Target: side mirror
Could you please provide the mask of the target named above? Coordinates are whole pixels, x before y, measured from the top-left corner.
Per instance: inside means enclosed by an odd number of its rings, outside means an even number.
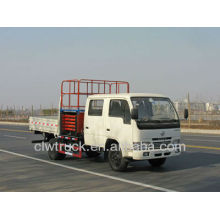
[[[133,108],[131,112],[131,118],[136,120],[137,118],[138,120],[138,109],[137,108]]]
[[[188,117],[188,109],[184,109],[184,119],[186,119],[187,121]]]

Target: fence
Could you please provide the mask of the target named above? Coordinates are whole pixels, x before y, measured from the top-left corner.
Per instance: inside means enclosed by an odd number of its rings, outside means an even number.
[[[3,121],[27,122],[29,117],[32,116],[54,116],[58,114],[58,109],[52,107],[50,108],[42,108],[41,106],[37,108],[33,108],[35,107],[33,106],[29,108],[7,107],[7,109],[2,110],[1,108],[0,113],[0,120]],[[220,112],[217,111],[213,112],[209,112],[195,111],[191,112],[190,119],[192,120],[184,120],[183,111],[179,111],[178,113],[181,121],[181,127],[198,128],[220,129]]]
[[[2,108],[0,111],[0,120],[3,121],[12,121],[27,122],[29,117],[32,116],[53,116],[58,114],[58,109],[52,107],[50,108],[46,108],[42,109],[41,107],[36,109],[32,106],[31,108],[25,108],[7,107],[7,108],[3,110]]]

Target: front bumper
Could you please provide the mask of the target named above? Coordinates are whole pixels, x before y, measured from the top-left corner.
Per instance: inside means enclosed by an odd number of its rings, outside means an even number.
[[[133,159],[136,160],[144,160],[160,158],[168,157],[177,156],[181,154],[181,151],[174,150],[170,151],[166,150],[156,150],[152,151],[138,150],[133,150],[133,151],[128,153],[128,156]]]

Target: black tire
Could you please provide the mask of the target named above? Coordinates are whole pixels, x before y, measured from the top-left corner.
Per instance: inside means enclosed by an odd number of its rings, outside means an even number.
[[[108,159],[110,167],[115,171],[124,171],[126,170],[128,165],[128,161],[124,158],[122,157],[122,153],[118,145],[116,146],[118,147],[111,147],[109,150],[108,155]]]
[[[55,137],[53,136],[55,135],[48,133],[44,133],[43,137],[44,135],[44,142],[48,142]]]
[[[64,154],[62,154],[58,152],[58,149],[56,149],[56,145],[54,144],[58,143],[58,142],[57,138],[52,138],[54,139],[50,139],[49,144],[48,155],[51,160],[62,160],[67,156]]]
[[[86,151],[86,155],[90,158],[97,157],[101,154],[100,153],[96,151],[92,151],[91,149],[87,149]]]
[[[163,165],[165,163],[166,159],[167,158],[160,158],[156,159],[150,159],[148,160],[151,166],[154,167],[159,167]]]

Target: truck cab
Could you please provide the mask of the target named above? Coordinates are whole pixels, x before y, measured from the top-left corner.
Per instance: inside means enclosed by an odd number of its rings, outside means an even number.
[[[143,93],[122,93],[120,94],[92,95],[88,97],[86,104],[84,119],[84,139],[86,145],[101,147],[109,155],[108,158],[110,163],[111,163],[111,154],[120,158],[122,164],[119,163],[118,169],[122,169],[129,161],[136,160],[148,160],[153,165],[158,166],[163,164],[167,157],[175,156],[180,154],[180,148],[169,147],[173,144],[180,144],[180,122],[176,111],[172,103],[168,97],[162,95]],[[117,146],[115,150],[117,153],[112,153],[111,145]],[[114,170],[117,170],[117,166],[115,164],[110,164]]]

